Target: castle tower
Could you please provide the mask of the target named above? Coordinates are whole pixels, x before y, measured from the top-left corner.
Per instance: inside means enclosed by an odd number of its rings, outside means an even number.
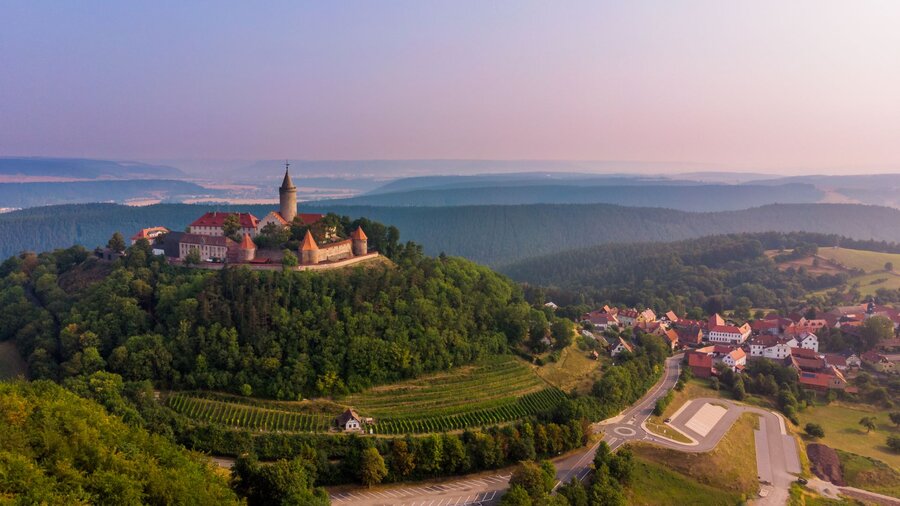
[[[352,244],[352,248],[353,256],[362,256],[368,254],[367,237],[361,227],[359,227],[351,233]]]
[[[308,229],[300,248],[300,260],[301,264],[318,264],[320,260],[319,255],[320,252],[317,244],[310,231]]]
[[[289,163],[285,162],[285,174],[282,185],[279,189],[280,209],[281,216],[289,223],[293,222],[294,218],[297,213],[297,189],[292,182],[289,173]]]
[[[243,263],[249,262],[255,259],[257,249],[255,244],[252,239],[248,233],[244,233],[243,239],[240,245],[239,250],[239,261]]]

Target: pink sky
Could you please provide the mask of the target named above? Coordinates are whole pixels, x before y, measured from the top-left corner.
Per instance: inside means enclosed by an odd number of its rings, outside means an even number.
[[[839,173],[900,171],[900,2],[765,1],[731,2],[712,1],[644,2],[425,2],[284,4],[146,2],[142,4],[3,2],[0,11],[0,155],[74,156],[137,159],[215,158],[370,159],[418,158],[616,160],[699,162],[744,170]]]

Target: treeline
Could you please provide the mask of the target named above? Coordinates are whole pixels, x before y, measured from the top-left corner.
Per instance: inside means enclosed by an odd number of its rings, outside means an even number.
[[[712,236],[670,243],[612,244],[571,251],[515,264],[502,270],[514,279],[527,283],[529,298],[552,300],[558,304],[574,307],[566,314],[571,317],[588,307],[609,303],[648,307],[664,312],[671,309],[682,315],[688,313],[697,317],[734,308],[748,318],[751,306],[786,310],[804,301],[808,292],[844,286],[849,278],[846,273],[810,275],[805,269],[778,269],[776,263],[764,254],[765,250],[799,248],[808,250],[838,244],[848,247],[890,252],[900,251],[899,244],[854,240],[827,234],[767,232],[769,233]]]
[[[81,398],[50,381],[31,382],[0,382],[0,417],[3,433],[0,439],[0,494],[6,502],[23,504],[241,504],[237,496],[217,473],[207,457],[188,452],[163,437],[151,434],[141,428],[124,423],[118,417],[109,415],[95,402]]]
[[[239,267],[215,271],[174,267],[149,253],[146,243],[129,248],[126,257],[112,265],[89,257],[85,250],[77,247],[39,255],[27,254],[10,258],[0,266],[0,339],[14,338],[21,353],[26,357],[33,377],[60,380],[104,370],[120,374],[128,381],[150,380],[165,388],[226,390],[235,393],[285,399],[341,394],[473,362],[528,341],[533,313],[539,317],[538,331],[547,331],[545,314],[525,304],[519,287],[498,274],[460,258],[427,258],[416,245],[398,246],[393,263],[372,263],[358,268],[313,272],[250,271]]]
[[[814,203],[821,200],[823,193],[811,184],[761,185],[728,185],[706,184],[655,184],[647,182],[622,185],[598,184],[588,180],[579,184],[524,184],[519,181],[509,184],[493,182],[472,183],[471,187],[459,188],[429,188],[387,193],[369,194],[329,202],[327,205],[404,206],[427,207],[484,205],[563,204],[588,204],[601,203],[635,207],[665,208],[696,212],[708,212],[745,209],[762,205],[780,203]]]
[[[321,204],[317,207],[301,205],[302,212],[332,212],[353,217],[362,216],[401,229],[406,238],[423,245],[426,254],[435,255],[443,252],[490,265],[499,266],[534,257],[607,243],[674,241],[716,234],[775,231],[786,232],[801,230],[826,234],[835,233],[861,240],[900,241],[900,211],[884,207],[834,204],[807,204],[771,205],[738,211],[695,213],[654,208],[633,208],[604,204],[538,204],[530,205],[431,207],[426,208],[341,206]],[[88,204],[34,208],[0,215],[0,256],[17,254],[24,250],[43,251],[80,244],[90,248],[103,243],[117,230],[129,236],[144,226],[162,225],[179,231],[207,210],[251,212],[262,217],[273,206],[210,206],[165,204],[142,207],[131,207],[108,204]]]

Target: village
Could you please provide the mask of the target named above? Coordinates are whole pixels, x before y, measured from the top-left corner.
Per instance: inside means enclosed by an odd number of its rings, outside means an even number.
[[[653,310],[622,309],[606,306],[581,316],[583,338],[598,342],[613,358],[624,352],[633,352],[633,344],[627,337],[629,329],[657,335],[663,338],[672,351],[683,351],[685,363],[695,377],[708,378],[720,375],[726,368],[735,373],[743,372],[749,359],[762,357],[797,371],[799,386],[819,392],[838,391],[856,394],[856,388],[848,383],[863,367],[877,374],[891,375],[897,373],[900,360],[900,340],[896,337],[900,324],[900,310],[870,303],[839,307],[811,319],[799,314],[780,315],[773,312],[751,321],[741,323],[728,320],[716,313],[706,320],[683,319],[671,311],[659,316]],[[870,350],[860,353],[850,349],[839,352],[820,353],[818,333],[835,328],[848,335],[858,335],[865,321],[873,317],[884,317],[893,324],[893,338],[880,341]]]

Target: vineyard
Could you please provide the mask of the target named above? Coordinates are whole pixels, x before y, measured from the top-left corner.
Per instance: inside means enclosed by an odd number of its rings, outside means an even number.
[[[339,401],[341,405],[353,407],[362,416],[375,418],[376,423],[366,428],[373,433],[389,435],[449,431],[500,424],[551,411],[566,397],[562,391],[549,386],[535,374],[531,368],[514,357],[500,356],[478,364],[395,384],[375,388]],[[167,405],[176,412],[192,419],[234,427],[262,431],[317,432],[327,431],[340,408],[329,414],[304,411],[304,404],[277,402],[212,394],[174,393],[167,398]]]

